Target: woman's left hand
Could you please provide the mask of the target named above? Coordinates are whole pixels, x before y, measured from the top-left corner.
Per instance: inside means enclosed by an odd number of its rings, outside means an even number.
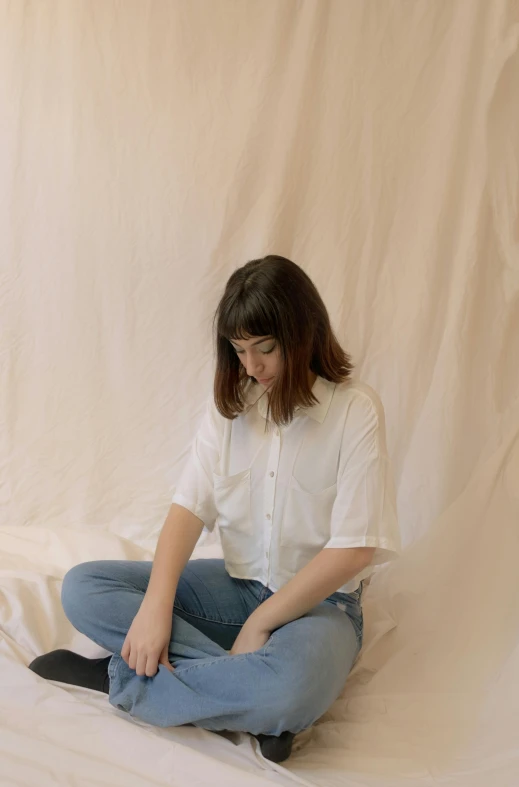
[[[232,649],[229,651],[230,655],[235,655],[249,653],[253,652],[263,647],[272,633],[257,625],[251,617],[246,621],[233,645]]]

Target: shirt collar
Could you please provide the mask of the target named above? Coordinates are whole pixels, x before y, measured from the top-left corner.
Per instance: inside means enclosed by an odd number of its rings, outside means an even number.
[[[315,405],[302,408],[297,407],[294,414],[305,414],[320,423],[323,423],[327,414],[331,401],[335,387],[335,383],[328,381],[318,375],[312,388],[312,392],[318,401]],[[258,398],[254,395],[254,399],[258,406],[258,411],[262,417],[266,419],[267,415],[267,396],[263,395]]]

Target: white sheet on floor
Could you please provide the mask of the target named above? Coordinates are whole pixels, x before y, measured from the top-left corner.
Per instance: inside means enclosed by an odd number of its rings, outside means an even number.
[[[519,6],[515,0],[431,2],[332,0],[131,2],[50,0],[19,3],[0,1],[0,785],[253,785],[298,783],[323,787],[510,787],[519,783],[519,516],[519,101]],[[323,295],[339,337],[353,354],[360,377],[377,389],[385,403],[406,555],[378,573],[366,594],[366,645],[342,696],[313,729],[298,737],[293,757],[282,767],[263,762],[248,736],[218,736],[192,727],[162,730],[130,721],[97,693],[42,681],[25,667],[36,654],[64,645],[94,657],[100,649],[72,630],[59,605],[60,578],[71,565],[93,558],[149,559],[212,381],[211,314],[233,268],[270,251],[292,257],[310,273]],[[218,554],[218,542],[206,542],[196,554]]]

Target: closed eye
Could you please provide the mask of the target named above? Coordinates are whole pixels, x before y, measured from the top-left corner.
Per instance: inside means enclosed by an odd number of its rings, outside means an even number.
[[[260,350],[260,353],[265,355],[270,354],[274,351],[274,350],[276,346],[275,343],[270,349],[266,350]],[[234,344],[233,347],[237,355],[238,354],[239,355],[244,353],[244,349],[239,349],[235,347],[234,348]]]

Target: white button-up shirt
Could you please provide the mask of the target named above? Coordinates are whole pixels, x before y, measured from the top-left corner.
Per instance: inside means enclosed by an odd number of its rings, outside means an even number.
[[[219,414],[211,398],[194,442],[190,456],[171,501],[188,509],[203,521],[209,531],[218,523],[226,569],[232,577],[258,580],[274,591],[278,590],[324,548],[376,547],[370,565],[337,591],[348,593],[357,588],[360,581],[371,574],[375,566],[391,559],[401,550],[392,475],[386,447],[384,412],[379,398],[369,386],[353,380],[336,385],[318,376],[312,389],[319,403],[309,408],[298,408],[291,423],[281,429],[271,422],[266,430],[267,395],[256,384],[248,387],[246,411],[232,421]]]

